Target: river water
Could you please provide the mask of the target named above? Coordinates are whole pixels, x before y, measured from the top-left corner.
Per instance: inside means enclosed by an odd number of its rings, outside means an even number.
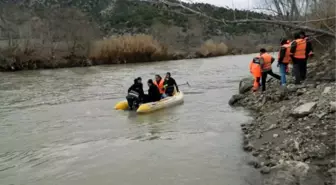
[[[259,173],[247,165],[248,155],[241,150],[241,138],[240,124],[251,120],[244,111],[231,108],[228,104],[228,100],[237,90],[239,80],[249,74],[247,65],[253,55],[242,55],[205,59],[176,61],[153,63],[105,66],[52,70],[28,71],[13,73],[0,73],[0,185],[173,185],[244,185],[259,184]],[[157,73],[164,75],[168,70],[179,84],[188,82],[192,87],[184,86],[179,87],[185,94],[184,104],[147,115],[137,115],[131,112],[113,110],[115,103],[124,98],[126,89],[132,84],[135,77],[141,76],[145,82]]]

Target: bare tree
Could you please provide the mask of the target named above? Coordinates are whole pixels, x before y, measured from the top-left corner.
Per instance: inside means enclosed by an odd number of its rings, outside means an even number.
[[[224,24],[243,23],[252,23],[271,24],[281,26],[287,28],[304,30],[320,34],[326,35],[332,37],[336,39],[335,30],[319,28],[313,26],[309,23],[314,23],[324,21],[335,20],[336,16],[335,15],[330,17],[324,16],[320,18],[316,18],[307,20],[308,15],[312,14],[312,5],[316,6],[324,1],[316,0],[265,0],[266,8],[264,5],[264,9],[272,12],[275,14],[269,18],[271,19],[254,19],[252,18],[228,20],[215,18],[210,16],[199,10],[191,8],[181,1],[179,0],[150,0],[153,2],[158,4],[162,4],[171,9],[174,8],[181,8],[185,10],[194,14],[208,18],[210,20],[220,22]],[[302,7],[306,8],[302,11]],[[301,18],[306,17],[306,20]],[[330,5],[334,5],[334,3]]]

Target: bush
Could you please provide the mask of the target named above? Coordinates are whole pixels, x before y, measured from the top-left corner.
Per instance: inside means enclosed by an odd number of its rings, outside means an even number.
[[[110,64],[115,63],[132,63],[141,62],[156,61],[160,60],[169,59],[170,55],[169,55],[165,46],[161,44],[151,36],[142,34],[135,35],[130,35],[116,36],[94,42],[91,48],[89,56],[94,62]]]
[[[44,69],[53,68],[74,67],[78,67],[91,65],[84,55],[79,55],[70,51],[67,43],[63,42],[53,43],[44,43],[44,44],[40,41],[30,39],[24,42],[21,41],[14,45],[10,46],[0,47],[0,71],[13,71],[29,69]],[[80,53],[85,53],[80,50],[76,50]],[[81,49],[85,51],[85,48]]]
[[[199,57],[206,57],[221,56],[226,55],[228,52],[228,48],[225,44],[221,42],[222,43],[215,43],[211,40],[208,40],[200,47],[196,53]]]

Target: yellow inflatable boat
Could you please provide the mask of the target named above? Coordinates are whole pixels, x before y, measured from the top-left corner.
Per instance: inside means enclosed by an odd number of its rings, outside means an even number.
[[[140,105],[136,112],[139,113],[147,113],[162,109],[166,108],[183,103],[184,99],[184,95],[181,91],[175,93],[174,96],[168,97],[156,102],[152,102],[143,104]],[[118,110],[127,110],[128,108],[128,104],[126,100],[119,102],[115,105],[115,109]]]

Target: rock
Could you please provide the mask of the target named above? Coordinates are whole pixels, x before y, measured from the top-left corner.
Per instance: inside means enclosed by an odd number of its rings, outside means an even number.
[[[266,166],[265,166],[261,168],[260,172],[263,174],[269,174],[271,172],[271,168],[270,168]]]
[[[336,176],[336,168],[334,167],[330,169],[329,168],[328,173],[333,174],[335,174]]]
[[[249,143],[250,144],[245,145],[243,148],[245,151],[250,152],[254,149],[253,145]]]
[[[261,167],[261,165],[259,161],[256,160],[252,160],[248,162],[248,166],[249,165],[257,169]]]
[[[258,151],[254,151],[253,153],[252,151],[252,155],[255,157],[259,156],[260,153]]]
[[[325,88],[322,94],[327,94],[331,91],[331,87],[325,87]]]
[[[296,95],[299,96],[303,95],[305,92],[303,89],[300,89],[296,91]]]
[[[328,114],[326,113],[320,113],[322,114],[317,114],[316,116],[321,119],[326,115]]]
[[[332,182],[334,182],[330,184],[334,184],[336,180],[336,168],[334,167],[330,169],[329,168],[328,172],[332,179]]]
[[[286,161],[276,166],[270,171],[269,178],[265,179],[264,184],[265,185],[322,185],[324,184],[324,180],[319,176],[318,169],[316,166],[311,166],[306,163],[301,162],[297,161]]]
[[[239,93],[242,94],[243,94],[249,91],[253,86],[254,79],[252,78],[245,78],[241,80],[239,84]]]
[[[275,138],[279,137],[279,134],[273,134],[273,138]]]
[[[278,128],[277,124],[272,124],[269,126],[270,127],[265,130],[266,131],[268,131]]]
[[[335,101],[331,101],[333,102],[330,102],[330,111],[332,112],[336,112],[336,102]]]
[[[326,145],[322,143],[318,144],[312,144],[307,148],[305,149],[308,151],[306,151],[309,155],[310,157],[322,159],[328,154],[328,150]]]
[[[294,109],[291,114],[293,117],[300,118],[304,117],[312,113],[314,110],[317,104],[317,102],[309,102],[311,103],[306,103]]]
[[[262,138],[262,136],[263,136],[259,130],[255,132],[255,137],[258,139]]]
[[[244,95],[238,94],[234,95],[233,95],[229,101],[229,105],[233,105],[239,101],[240,100],[244,98]]]

